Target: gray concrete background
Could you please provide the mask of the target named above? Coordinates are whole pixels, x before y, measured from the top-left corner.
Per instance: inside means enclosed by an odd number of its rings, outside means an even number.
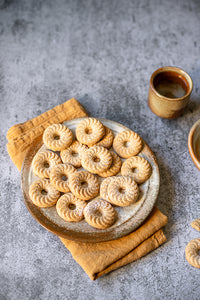
[[[1,154],[0,167],[0,299],[162,299],[200,299],[200,270],[193,268],[186,262],[184,252],[187,242],[196,237],[200,237],[200,233],[190,227],[190,222],[200,216],[200,174],[191,161],[187,147],[187,139],[190,128],[200,115],[200,1],[194,1],[108,1],[63,1],[43,0],[34,1],[0,0],[0,143]],[[162,247],[141,259],[92,282],[67,251],[58,238],[41,227],[31,216],[24,205],[20,188],[20,175],[8,156],[6,149],[6,131],[16,123],[23,122],[75,96],[92,116],[106,118],[120,122],[138,132],[149,144],[157,157],[161,174],[161,185],[157,206],[170,218],[165,230],[167,241]],[[161,119],[152,114],[147,105],[148,86],[151,73],[157,68],[166,65],[178,66],[184,69],[192,76],[194,87],[190,103],[184,115],[176,120],[167,120]]]

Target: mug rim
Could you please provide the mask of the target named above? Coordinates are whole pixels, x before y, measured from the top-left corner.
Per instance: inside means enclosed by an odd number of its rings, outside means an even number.
[[[180,68],[172,66],[166,66],[158,69],[153,72],[150,79],[150,85],[155,94],[160,98],[165,98],[163,99],[167,101],[174,102],[181,101],[188,97],[191,93],[193,89],[193,82],[191,77],[187,72]],[[188,91],[184,96],[176,98],[171,98],[164,96],[157,92],[157,91],[154,86],[154,83],[153,83],[156,76],[161,73],[167,72],[169,71],[181,74],[185,79],[187,82],[189,86],[189,90]]]
[[[190,130],[188,137],[188,149],[193,162],[199,171],[200,169],[200,163],[199,159],[198,159],[195,151],[194,148],[193,140],[195,132],[196,132],[198,126],[200,126],[200,119],[198,119],[193,125]]]

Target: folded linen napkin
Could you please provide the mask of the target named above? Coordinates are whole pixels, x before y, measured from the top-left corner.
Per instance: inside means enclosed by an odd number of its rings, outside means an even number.
[[[155,207],[150,215],[142,225],[135,231],[121,238],[112,241],[97,243],[89,243],[77,242],[62,238],[60,238],[63,243],[70,252],[74,258],[93,281],[103,275],[120,267],[134,261],[160,246],[166,239],[162,229],[167,223],[167,217],[160,212],[158,208]],[[20,171],[26,154],[30,146],[34,139],[42,135],[45,128],[54,123],[58,123],[75,118],[88,116],[84,109],[76,99],[73,98],[60,105],[59,105],[43,114],[26,122],[15,125],[8,130],[7,135],[8,142],[7,147],[8,152],[12,160],[19,170]]]
[[[112,241],[96,243],[87,243],[72,241],[64,238],[60,238],[66,247],[71,253],[73,257],[80,265],[92,280],[94,280],[107,273],[136,260],[136,259],[140,258],[158,247],[165,242],[166,238],[161,228],[167,224],[167,217],[161,213],[159,209],[155,207],[150,215],[143,224],[138,229],[123,237]]]
[[[74,97],[64,103],[53,108],[37,117],[34,118],[23,123],[17,124],[13,126],[8,130],[7,135],[8,144],[7,145],[7,150],[12,160],[17,167],[20,172],[23,161],[31,143],[37,138],[42,135],[43,131],[50,125],[56,123],[61,123],[65,121],[81,117],[86,117],[87,115],[84,109]]]

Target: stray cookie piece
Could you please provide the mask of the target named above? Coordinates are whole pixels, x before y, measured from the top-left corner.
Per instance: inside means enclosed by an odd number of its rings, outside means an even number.
[[[98,173],[99,176],[104,177],[108,177],[116,175],[119,171],[120,171],[122,162],[121,161],[120,157],[115,153],[111,151],[110,152],[112,156],[112,163],[109,169],[105,171]]]
[[[102,146],[109,149],[112,145],[114,137],[114,135],[111,129],[105,126],[104,125],[105,129],[105,136],[95,145]]]
[[[53,186],[58,190],[61,192],[65,193],[70,192],[70,190],[68,184],[68,180],[69,176],[75,172],[77,172],[75,168],[72,165],[68,164],[59,164],[51,168],[50,177],[50,181]]]
[[[43,207],[50,207],[55,205],[57,201],[60,196],[60,192],[53,187],[50,183],[50,180],[48,179],[39,179],[41,180],[34,181],[31,185],[29,189],[29,194],[32,201],[36,206]]]
[[[96,199],[88,203],[84,210],[84,214],[86,222],[93,227],[100,229],[105,229],[109,227],[115,222],[116,218],[116,212],[115,210],[110,203],[101,199]]]
[[[187,260],[193,267],[198,268],[200,269],[200,253],[199,255],[200,247],[200,238],[196,239],[194,239],[189,242],[186,247],[185,252],[186,258]]]
[[[89,200],[93,198],[98,195],[99,189],[99,184],[98,180],[96,176],[86,171],[77,171],[69,177],[69,186],[72,193],[78,198],[84,200]]]
[[[142,140],[140,136],[136,133],[135,132],[130,130],[131,131],[126,130],[128,131],[123,131],[115,136],[113,143],[113,147],[116,152],[120,157],[125,158],[129,158],[129,157],[137,155],[141,150],[142,148]]]
[[[76,136],[78,141],[90,147],[97,143],[97,142],[101,140],[101,139],[105,134],[105,128],[102,123],[98,120],[94,118],[85,118],[79,123],[76,129]]]
[[[77,222],[81,221],[84,217],[83,211],[86,205],[86,202],[82,200],[76,198],[73,194],[69,193],[67,193],[60,197],[56,205],[56,209],[59,216],[66,221],[72,222]]]
[[[90,172],[95,174],[106,171],[111,166],[112,160],[112,156],[108,149],[105,148],[101,146],[94,146],[85,151],[82,157],[81,161],[83,168],[84,168]]]
[[[138,184],[142,184],[143,183],[150,177],[151,173],[151,166],[147,160],[142,157],[138,156],[137,156],[127,159],[123,164],[121,170],[121,174],[124,176],[131,176]]]
[[[195,219],[197,220],[194,220],[191,224],[192,227],[198,231],[200,231],[200,219]]]
[[[115,177],[115,179],[110,182],[108,186],[108,192],[109,202],[115,205],[120,206],[127,206],[131,204],[136,202],[138,199],[139,194],[139,190],[138,186],[132,177],[120,176],[119,177]]]
[[[46,147],[54,151],[60,151],[65,149],[71,145],[73,139],[73,135],[71,130],[66,126],[62,124],[53,124],[46,128],[43,134],[43,141]]]
[[[49,178],[50,176],[50,172],[52,167],[56,165],[61,164],[62,162],[59,156],[55,153],[51,151],[45,150],[47,151],[38,152],[34,157],[32,163],[33,173],[41,178]]]

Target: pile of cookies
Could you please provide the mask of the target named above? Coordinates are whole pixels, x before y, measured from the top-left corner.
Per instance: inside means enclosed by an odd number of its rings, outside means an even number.
[[[50,207],[56,205],[56,209],[59,216],[66,221],[70,221],[77,222],[85,218],[86,222],[92,226],[99,229],[104,229],[109,227],[116,221],[117,215],[114,206],[127,206],[138,201],[139,193],[139,185],[146,181],[151,175],[151,166],[147,160],[137,154],[142,150],[143,144],[142,139],[138,134],[131,130],[123,131],[115,136],[112,131],[98,120],[94,118],[84,118],[78,125],[75,132],[76,138],[68,127],[62,124],[54,124],[46,128],[43,134],[43,141],[48,150],[38,152],[33,159],[32,164],[33,173],[41,178],[32,183],[29,190],[29,194],[31,199],[34,204],[40,207]],[[125,159],[122,165],[121,158]],[[99,178],[105,178],[103,181]],[[99,198],[96,197],[100,194]]]

